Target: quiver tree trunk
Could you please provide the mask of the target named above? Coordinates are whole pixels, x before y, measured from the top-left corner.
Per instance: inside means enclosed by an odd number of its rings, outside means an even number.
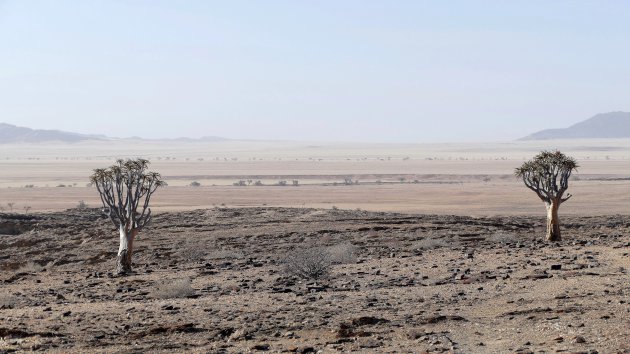
[[[119,230],[120,236],[120,241],[118,253],[117,257],[116,270],[116,274],[120,275],[129,274],[132,270],[132,265],[133,243],[138,231],[134,229],[127,231],[124,225],[121,225]]]
[[[546,240],[551,241],[561,241],[558,213],[559,206],[571,198],[571,193],[563,197],[568,188],[569,177],[573,171],[577,169],[578,165],[574,159],[563,154],[559,151],[543,151],[529,161],[525,162],[521,167],[515,169],[515,175],[523,180],[525,186],[535,192],[540,199],[545,203],[547,210],[547,227]]]
[[[146,171],[149,161],[144,159],[118,160],[116,164],[106,169],[96,169],[90,179],[98,190],[103,206],[103,210],[109,217],[113,224],[119,228],[120,240],[116,266],[116,273],[120,275],[130,273],[132,269],[132,259],[134,239],[140,230],[151,222],[152,218],[149,205],[152,194],[159,188],[166,185],[159,173]]]
[[[558,214],[558,210],[560,205],[560,201],[553,201],[550,203],[546,203],[547,213],[547,223],[546,240],[551,241],[561,241],[561,234],[560,230]]]

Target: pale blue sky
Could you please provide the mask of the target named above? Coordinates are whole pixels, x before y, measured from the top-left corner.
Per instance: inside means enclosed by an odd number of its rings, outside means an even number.
[[[630,1],[371,1],[367,0],[301,1],[178,1],[132,0],[126,1],[0,0],[0,121],[18,125],[121,136],[166,137],[215,135],[233,138],[402,142],[511,140],[544,128],[565,127],[597,113],[630,109]]]

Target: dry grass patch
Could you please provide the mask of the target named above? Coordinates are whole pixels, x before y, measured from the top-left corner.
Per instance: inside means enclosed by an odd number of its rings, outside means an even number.
[[[157,285],[156,289],[151,293],[154,298],[164,299],[179,298],[184,298],[192,296],[195,292],[191,285],[191,280],[188,278],[178,279],[165,281]]]

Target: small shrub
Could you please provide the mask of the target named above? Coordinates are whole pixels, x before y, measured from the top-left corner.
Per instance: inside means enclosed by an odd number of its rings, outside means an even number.
[[[201,185],[201,183],[197,181],[192,181],[194,182],[191,182],[189,186],[192,187],[200,187]]]
[[[4,294],[0,295],[0,310],[5,309],[10,309],[15,308],[18,301],[18,300],[15,296],[7,294]]]
[[[23,273],[35,273],[39,272],[43,270],[42,266],[32,261],[28,261],[26,264],[18,269],[18,272]]]
[[[76,208],[76,209],[80,210],[84,210],[88,209],[88,204],[86,203],[82,200],[80,200],[77,205]]]
[[[333,264],[331,255],[328,249],[324,247],[311,247],[313,248],[301,249],[293,249],[284,260],[285,268],[286,272],[290,275],[296,276],[300,278],[316,280],[328,277],[331,265]]]
[[[189,261],[199,261],[204,260],[206,256],[206,252],[205,252],[203,247],[188,246],[181,251],[180,250],[181,257]]]
[[[162,299],[179,298],[183,298],[191,296],[194,294],[194,290],[191,285],[191,280],[188,278],[183,278],[163,282],[156,287],[152,294],[156,298]]]
[[[352,243],[342,243],[332,246],[328,247],[328,252],[330,256],[331,263],[336,264],[349,264],[356,263],[357,259],[357,255],[360,247],[350,244]]]
[[[499,232],[497,232],[487,237],[486,240],[491,242],[494,243],[515,243],[519,241],[516,235],[512,234],[505,233]]]

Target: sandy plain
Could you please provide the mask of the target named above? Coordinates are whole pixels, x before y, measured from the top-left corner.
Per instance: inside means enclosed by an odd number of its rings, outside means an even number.
[[[189,143],[177,142],[126,142],[0,146],[0,249],[0,353],[19,352],[285,352],[305,353],[326,352],[579,353],[630,353],[630,274],[630,204],[630,140],[411,145],[242,142]],[[147,157],[170,185],[154,196],[155,221],[137,239],[133,275],[121,277],[112,276],[118,243],[115,227],[100,214],[97,192],[85,184],[92,169],[110,165],[116,158]],[[560,208],[563,242],[544,243],[544,206],[512,174],[513,169],[542,149],[555,148],[577,158],[581,166],[569,185],[574,197]],[[342,253],[344,261],[330,265],[330,275],[317,281],[299,279],[287,271],[286,257],[314,247]],[[263,185],[233,186],[239,180],[261,181]],[[81,199],[94,209],[73,210]],[[344,178],[360,181],[346,186]],[[202,184],[191,188],[192,180]],[[286,179],[288,186],[276,185]]]
[[[75,207],[80,199],[92,206],[98,206],[99,200],[94,188],[86,187],[92,169],[111,165],[116,158],[143,157],[152,160],[151,169],[160,172],[169,185],[154,196],[153,207],[159,211],[188,210],[218,206],[248,207],[263,206],[336,208],[417,213],[472,215],[497,215],[538,214],[544,206],[512,174],[515,167],[541,150],[557,148],[578,159],[581,166],[571,184],[572,200],[563,205],[562,213],[597,215],[626,213],[629,209],[630,171],[630,140],[578,140],[568,141],[449,144],[354,144],[275,142],[159,142],[112,142],[65,144],[0,145],[0,207],[10,210],[6,203],[14,203],[14,211],[57,211]],[[200,182],[201,188],[189,187],[192,181]],[[359,184],[344,185],[346,177]],[[247,186],[233,186],[240,180],[246,181]],[[288,186],[278,186],[279,181],[287,181]],[[299,186],[292,186],[292,180],[298,180]],[[262,186],[255,186],[255,181],[261,181]]]

